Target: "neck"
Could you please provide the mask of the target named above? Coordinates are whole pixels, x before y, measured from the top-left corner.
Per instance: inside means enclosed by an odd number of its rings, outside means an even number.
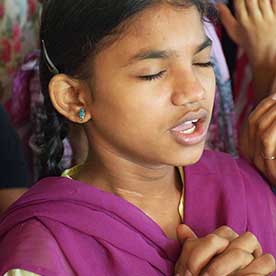
[[[171,192],[176,190],[181,191],[183,185],[179,182],[178,171],[172,166],[153,166],[131,161],[110,151],[106,150],[100,154],[96,151],[90,150],[87,160],[82,167],[80,172],[77,177],[79,179],[85,180],[93,185],[97,187],[125,198],[134,197],[138,199],[149,198],[162,198],[166,196]]]
[[[180,219],[178,211],[178,206],[180,201],[182,190],[182,185],[178,170],[172,166],[157,166],[147,165],[132,161],[106,149],[100,151],[90,150],[87,161],[81,168],[80,172],[74,178],[86,183],[90,184],[100,189],[114,194],[126,200],[139,208],[161,226],[166,234],[170,237],[175,238],[175,228],[180,223]]]

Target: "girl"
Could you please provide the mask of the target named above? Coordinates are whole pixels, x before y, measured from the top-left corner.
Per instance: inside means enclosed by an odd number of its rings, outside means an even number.
[[[44,126],[46,143],[44,151],[50,171],[44,173],[58,176],[43,179],[10,208],[0,220],[0,274],[76,275],[171,275],[175,273],[181,275],[268,275],[275,270],[274,256],[262,253],[267,252],[276,256],[276,227],[275,222],[276,200],[269,187],[257,173],[242,160],[234,160],[226,154],[203,151],[205,139],[212,112],[215,86],[215,78],[210,60],[211,42],[203,31],[202,20],[209,8],[200,0],[171,0],[115,1],[73,0],[59,1],[51,0],[46,2],[42,18],[41,35],[43,57],[41,61],[41,81],[48,109],[48,124]],[[84,164],[63,173],[61,178],[58,163],[62,155],[62,142],[68,128],[64,118],[74,123],[83,125],[89,142],[89,154]]]

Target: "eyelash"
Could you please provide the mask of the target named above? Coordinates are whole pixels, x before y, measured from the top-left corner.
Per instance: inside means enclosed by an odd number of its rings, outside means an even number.
[[[165,70],[162,71],[156,74],[152,75],[141,76],[138,78],[141,78],[143,80],[150,81],[162,78],[163,74],[167,71]]]
[[[162,78],[163,74],[167,71],[165,70],[162,71],[156,74],[152,75],[140,76],[139,78],[143,80],[150,81],[151,81]],[[195,63],[194,65],[206,68],[207,67],[212,67],[214,66],[212,62],[209,62],[205,63]]]
[[[194,65],[202,67],[214,67],[214,64],[210,61],[211,62],[203,63],[195,63]]]

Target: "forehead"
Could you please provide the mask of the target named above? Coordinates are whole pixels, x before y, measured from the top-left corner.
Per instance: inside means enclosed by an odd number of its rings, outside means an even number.
[[[166,32],[169,27],[174,28],[174,32],[179,31],[179,28],[186,31],[186,26],[191,31],[196,31],[196,28],[191,28],[192,24],[197,24],[193,27],[201,27],[201,18],[197,9],[193,4],[189,7],[180,6],[176,6],[171,4],[157,4],[149,8],[148,8],[141,12],[129,21],[128,28],[126,33],[134,35],[138,38],[144,36],[152,36],[152,34],[158,30],[162,34]]]
[[[188,8],[181,7],[177,7],[167,4],[159,4],[143,11],[125,23],[124,29],[117,40],[108,48],[109,54],[113,51],[117,58],[123,61],[128,57],[136,54],[137,52],[148,49],[169,49],[176,52],[180,50],[187,52],[185,53],[193,52],[198,45],[204,41],[206,37],[204,31],[200,15],[196,7],[192,6]]]

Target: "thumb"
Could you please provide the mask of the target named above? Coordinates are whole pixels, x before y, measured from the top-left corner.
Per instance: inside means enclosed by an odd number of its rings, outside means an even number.
[[[271,94],[274,94],[272,95],[276,94],[276,76],[275,78],[272,85]]]
[[[178,239],[182,244],[184,243],[186,239],[190,238],[195,239],[197,238],[197,235],[195,234],[191,228],[184,224],[179,224],[181,225],[178,225],[176,230]]]
[[[229,9],[226,5],[222,3],[219,3],[216,5],[219,12],[220,18],[221,21],[229,36],[235,43],[239,45],[241,44],[240,40],[239,31],[239,24]]]

